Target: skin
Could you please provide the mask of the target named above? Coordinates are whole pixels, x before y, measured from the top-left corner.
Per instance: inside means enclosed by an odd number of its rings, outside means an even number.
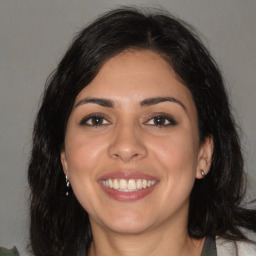
[[[158,54],[148,50],[139,51],[129,50],[117,55],[106,62],[92,82],[80,92],[76,99],[74,106],[68,121],[65,143],[65,149],[61,154],[63,169],[70,181],[73,190],[79,202],[89,214],[94,239],[88,255],[171,255],[200,255],[204,240],[192,240],[187,233],[187,225],[189,201],[189,196],[196,178],[202,178],[201,169],[207,174],[211,165],[212,149],[212,140],[208,138],[200,144],[199,139],[196,108],[190,92],[179,80],[169,64]],[[158,180],[153,191],[143,198],[138,200],[121,202],[110,197],[101,187],[98,181],[99,177],[115,170],[133,171],[153,176]],[[158,97],[171,97],[174,101],[166,101],[141,106],[141,102],[147,99]],[[110,100],[112,106],[102,106],[97,102],[88,102],[88,98],[98,98]],[[96,113],[102,116],[98,119],[87,117]],[[154,117],[161,115],[160,122]],[[97,120],[99,125],[93,125]]]

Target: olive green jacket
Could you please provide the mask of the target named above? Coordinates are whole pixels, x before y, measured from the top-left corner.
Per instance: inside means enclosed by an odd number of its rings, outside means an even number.
[[[18,251],[16,247],[11,248],[13,249],[8,249],[1,247],[0,248],[0,256],[19,256],[19,255]]]

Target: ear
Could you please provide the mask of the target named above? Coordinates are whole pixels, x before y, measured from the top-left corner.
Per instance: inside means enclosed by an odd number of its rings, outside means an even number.
[[[210,169],[212,161],[212,157],[214,146],[212,136],[207,136],[204,141],[201,143],[198,156],[197,170],[196,177],[197,179],[201,179],[205,176],[202,175],[202,170],[204,171],[205,175],[207,175]]]
[[[63,150],[60,155],[62,165],[64,173],[66,174],[64,175],[68,175],[68,166],[66,156],[65,150]]]

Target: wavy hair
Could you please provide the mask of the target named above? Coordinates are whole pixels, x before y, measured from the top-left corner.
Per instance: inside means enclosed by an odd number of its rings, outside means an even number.
[[[37,256],[76,255],[82,245],[89,246],[92,239],[90,225],[87,212],[82,208],[71,190],[69,196],[65,197],[66,185],[59,154],[63,149],[67,122],[76,97],[80,91],[92,81],[104,63],[110,58],[127,49],[134,49],[141,50],[148,49],[158,53],[169,62],[181,81],[191,92],[197,109],[200,140],[202,143],[206,137],[211,136],[214,142],[214,149],[212,163],[209,174],[203,180],[196,180],[191,193],[188,226],[189,235],[194,238],[201,238],[207,235],[213,236],[217,235],[231,239],[246,239],[238,227],[244,227],[256,231],[256,211],[243,208],[241,204],[245,189],[243,162],[239,139],[220,71],[208,51],[203,45],[193,29],[188,25],[166,13],[153,10],[147,12],[133,8],[116,9],[105,14],[92,23],[77,35],[57,67],[48,80],[34,126],[32,151],[28,171],[28,179],[31,190],[30,209],[30,240],[33,253]]]

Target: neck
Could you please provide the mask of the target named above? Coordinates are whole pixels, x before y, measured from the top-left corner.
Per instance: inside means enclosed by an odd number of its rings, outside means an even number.
[[[204,239],[197,240],[189,237],[186,227],[183,229],[178,229],[174,225],[173,230],[169,227],[159,230],[154,230],[137,234],[122,234],[104,230],[94,230],[98,234],[94,236],[94,237],[88,256],[133,256],[137,255],[144,256],[154,256],[158,255],[165,256],[178,256],[182,255],[199,256],[202,250],[204,242]]]

